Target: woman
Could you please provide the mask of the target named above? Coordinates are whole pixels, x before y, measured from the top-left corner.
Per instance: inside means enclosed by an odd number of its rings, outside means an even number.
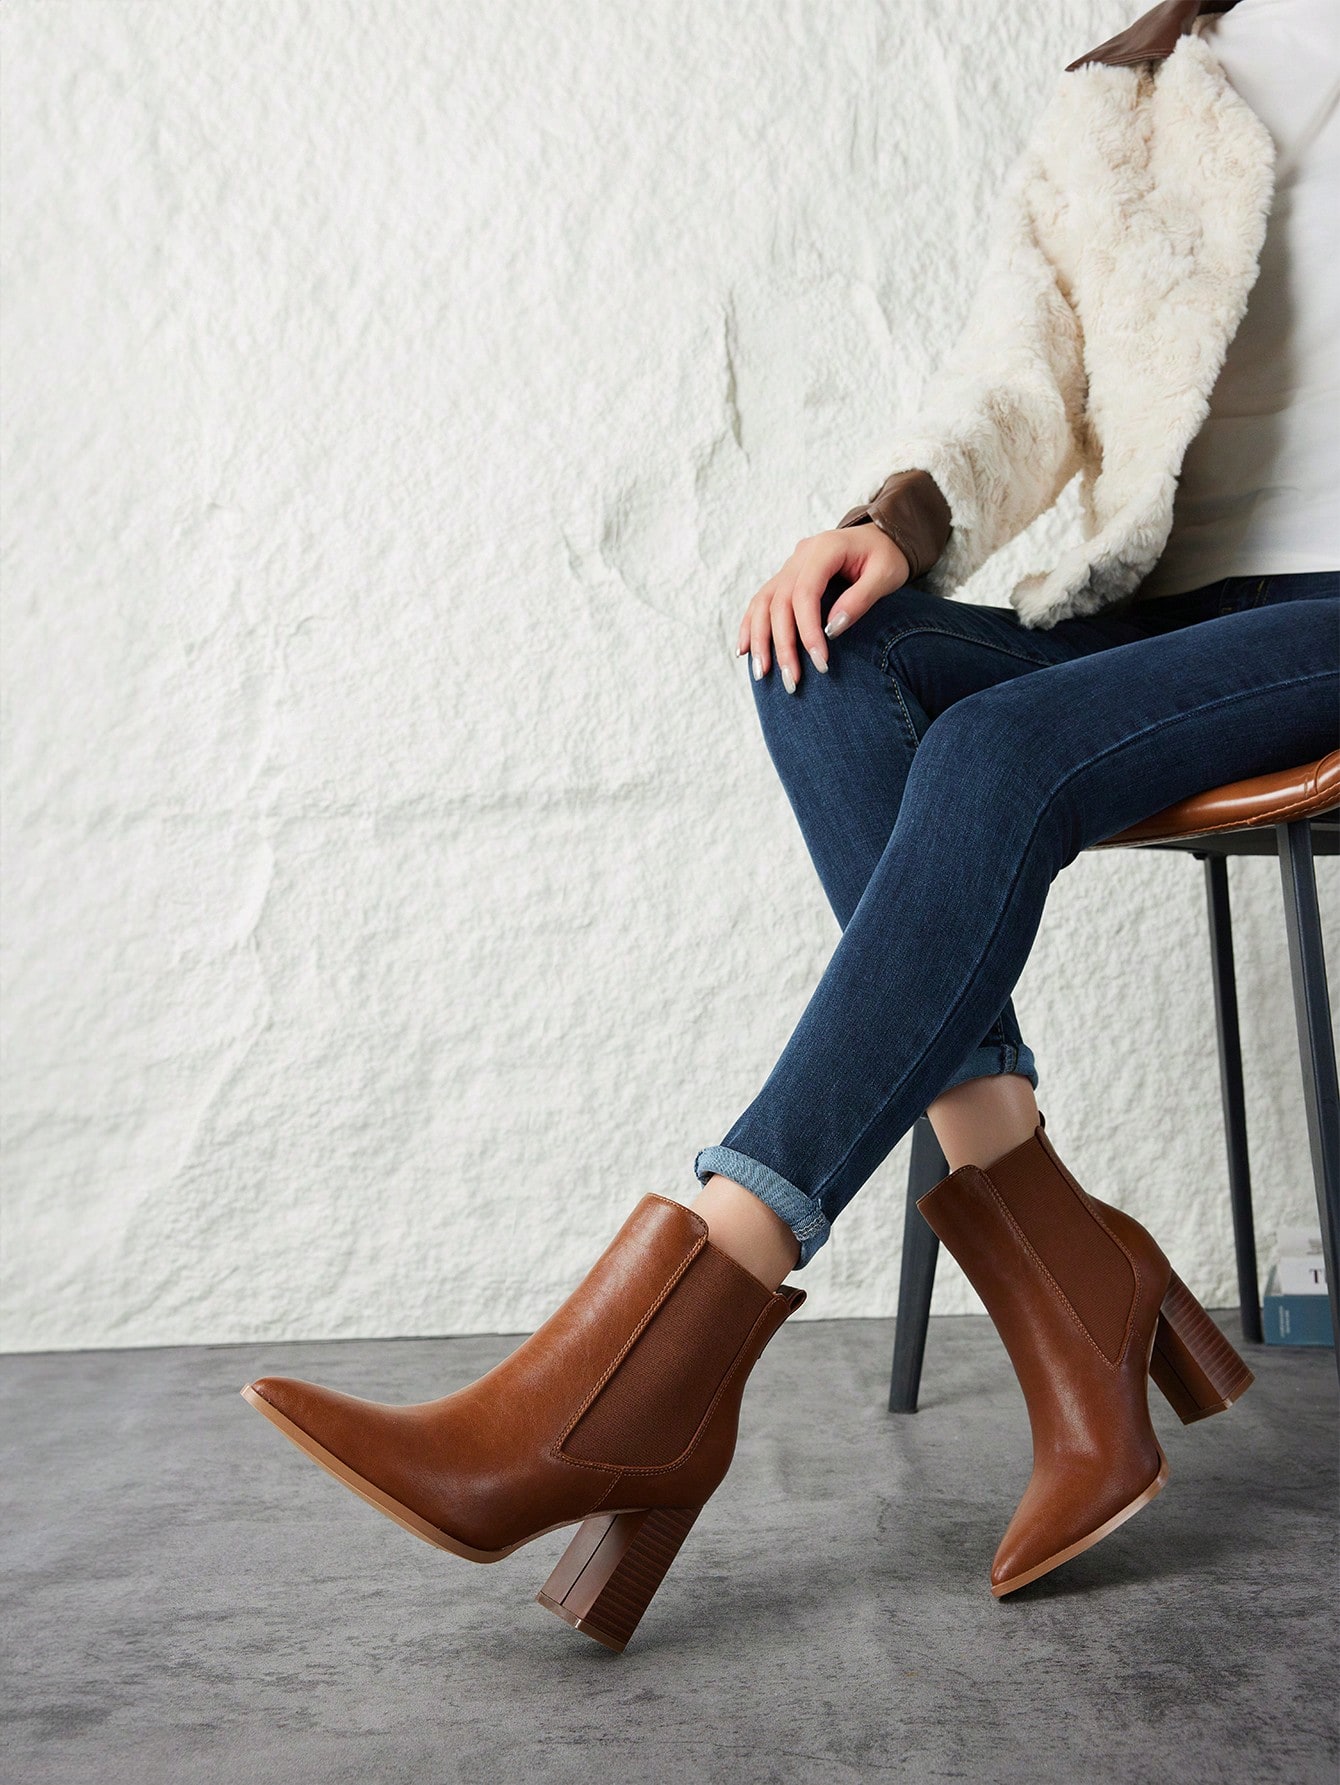
[[[539,1598],[608,1647],[622,1648],[733,1453],[740,1398],[753,1362],[805,1293],[782,1282],[825,1244],[836,1216],[926,1108],[952,1170],[920,1206],[980,1292],[1017,1368],[1032,1423],[1035,1469],[991,1569],[994,1593],[1010,1593],[1098,1541],[1158,1493],[1168,1472],[1147,1411],[1150,1375],[1188,1421],[1224,1409],[1251,1383],[1249,1373],[1140,1224],[1083,1191],[1048,1140],[1034,1097],[1039,1075],[1009,1003],[1055,877],[1082,849],[1192,792],[1312,759],[1335,745],[1340,642],[1340,544],[1334,515],[1337,305],[1331,280],[1340,52],[1329,0],[1169,1],[1069,67],[1006,186],[981,287],[960,340],[877,495],[797,550],[751,600],[741,624],[765,738],[843,934],[793,1035],[752,1104],[693,1163],[702,1187],[692,1207],[646,1195],[563,1306],[492,1372],[457,1393],[406,1408],[272,1376],[242,1393],[308,1454],[409,1530],[458,1555],[489,1562],[559,1525],[581,1525]],[[1078,473],[1086,537],[997,609],[949,601],[967,576],[1054,502]]]

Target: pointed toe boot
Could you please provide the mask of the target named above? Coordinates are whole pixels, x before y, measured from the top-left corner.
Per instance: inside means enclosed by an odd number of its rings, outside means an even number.
[[[770,1338],[806,1296],[790,1285],[773,1292],[708,1239],[703,1217],[669,1198],[649,1193],[639,1202],[584,1279],[553,1314],[513,1352],[477,1381],[444,1397],[407,1406],[370,1401],[299,1379],[263,1376],[242,1389],[244,1398],[317,1463],[401,1526],[440,1548],[475,1562],[494,1562],[549,1531],[572,1523],[581,1526],[537,1598],[552,1611],[610,1648],[623,1649],[702,1507],[726,1474],[733,1457],[743,1385]]]
[[[1032,1476],[997,1551],[990,1578],[997,1598],[1019,1589],[1100,1541],[1153,1499],[1168,1478],[1168,1462],[1149,1419],[1148,1384],[1151,1375],[1185,1424],[1225,1409],[1252,1384],[1252,1373],[1176,1275],[1148,1231],[1131,1217],[1087,1194],[1061,1161],[1039,1122],[1032,1136],[984,1169],[969,1165],[952,1172],[918,1201],[918,1207],[976,1288],[1006,1347],[1025,1397],[1033,1443]]]

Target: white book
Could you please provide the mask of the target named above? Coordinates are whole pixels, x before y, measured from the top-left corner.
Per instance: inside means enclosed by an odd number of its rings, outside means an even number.
[[[1283,1294],[1326,1295],[1328,1290],[1324,1260],[1319,1256],[1289,1257],[1281,1256],[1277,1263],[1278,1291]]]

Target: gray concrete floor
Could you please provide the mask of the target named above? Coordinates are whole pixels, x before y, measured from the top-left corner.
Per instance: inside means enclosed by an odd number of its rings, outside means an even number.
[[[470,1381],[513,1348],[516,1338],[313,1343],[31,1355],[0,1359],[5,1451],[6,1691],[5,1779],[143,1785],[556,1781],[678,1782],[1057,1781],[1335,1781],[1337,1414],[1330,1353],[1257,1352],[1258,1383],[1229,1414],[1187,1429],[1151,1394],[1172,1473],[1162,1497],[1090,1553],[1001,1603],[988,1590],[991,1554],[1028,1474],[1024,1408],[1002,1348],[983,1319],[933,1321],[921,1413],[908,1419],[884,1411],[892,1321],[792,1322],[767,1350],[748,1388],[737,1458],[622,1657],[575,1633],[532,1599],[569,1534],[556,1532],[488,1568],[462,1562],[412,1538],[306,1460],[239,1398],[240,1385],[260,1373],[294,1373],[388,1401],[425,1399]]]

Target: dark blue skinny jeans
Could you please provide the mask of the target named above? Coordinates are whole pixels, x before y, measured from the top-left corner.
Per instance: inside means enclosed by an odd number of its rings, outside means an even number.
[[[1340,571],[1226,579],[1182,595],[1131,601],[1095,616],[1026,629],[1013,609],[944,599],[913,583],[883,600],[829,644],[829,673],[820,675],[804,657],[798,692],[787,695],[775,667],[753,686],[764,737],[842,934],[806,1008],[764,1085],[719,1143],[696,1154],[695,1176],[728,1175],[762,1199],[794,1229],[803,1267],[828,1238],[832,1222],[929,1104],[951,1085],[994,1072],[1039,1077],[1009,1000],[1037,933],[1051,881],[1084,849],[1193,792],[1315,759],[1340,743]],[[835,578],[820,604],[823,619],[844,585]]]

